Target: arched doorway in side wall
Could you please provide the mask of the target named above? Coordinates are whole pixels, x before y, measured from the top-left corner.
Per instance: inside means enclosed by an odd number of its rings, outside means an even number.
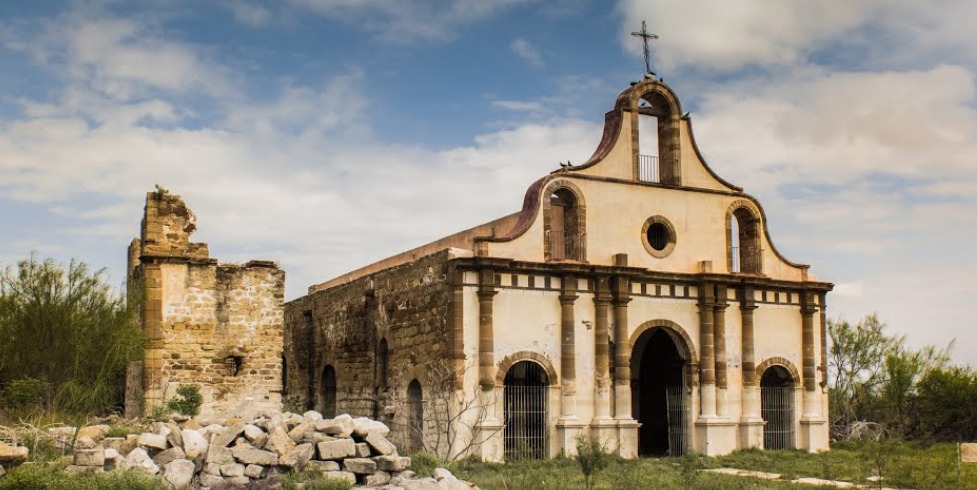
[[[789,371],[782,366],[772,365],[764,371],[760,381],[761,403],[761,415],[765,423],[764,428],[764,449],[794,449],[794,381]]]
[[[682,338],[665,327],[654,327],[643,332],[634,344],[631,360],[632,415],[641,425],[638,432],[638,443],[639,455],[654,456],[677,456],[685,454],[688,442],[689,402],[688,378],[688,351]]]
[[[511,365],[504,378],[504,456],[506,460],[523,459],[541,459],[547,457],[548,386],[549,380],[543,366],[531,361],[521,361]]]

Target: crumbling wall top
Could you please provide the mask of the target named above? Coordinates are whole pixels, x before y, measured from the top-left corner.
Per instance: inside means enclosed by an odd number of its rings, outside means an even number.
[[[142,256],[180,258],[192,260],[206,260],[210,257],[207,244],[190,242],[190,236],[196,229],[196,217],[186,205],[180,196],[173,194],[157,186],[157,190],[147,193],[146,202],[141,232]]]

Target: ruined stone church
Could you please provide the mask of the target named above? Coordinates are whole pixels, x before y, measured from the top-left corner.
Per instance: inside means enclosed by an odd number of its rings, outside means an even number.
[[[285,397],[328,414],[350,412],[388,420],[405,447],[435,449],[442,454],[472,453],[486,460],[574,454],[576,435],[590,431],[622,456],[677,454],[694,451],[715,455],[747,447],[828,449],[825,323],[825,295],[833,286],[810,275],[808,266],[788,261],[774,246],[760,202],[716,174],[702,158],[676,94],[661,81],[648,77],[621,93],[606,117],[602,141],[586,164],[558,168],[529,186],[520,211],[309,287],[308,294],[285,304]]]
[[[392,426],[391,439],[408,451],[427,449],[448,457],[471,454],[490,460],[574,454],[577,434],[592,433],[620,456],[677,455],[692,451],[713,455],[748,447],[827,450],[825,298],[833,286],[810,275],[808,266],[788,261],[774,246],[760,202],[717,175],[702,158],[676,94],[661,81],[648,77],[621,93],[605,118],[603,137],[592,157],[584,164],[562,166],[529,186],[519,211],[312,286],[306,295],[284,304],[284,273],[269,261],[223,266],[209,256],[206,245],[188,241],[196,224],[180,198],[160,191],[149,193],[140,237],[130,245],[130,290],[143,294],[142,322],[151,342],[145,359],[130,368],[126,404],[131,413],[145,412],[171,398],[180,384],[194,384],[202,390],[205,414],[279,407],[375,417]]]

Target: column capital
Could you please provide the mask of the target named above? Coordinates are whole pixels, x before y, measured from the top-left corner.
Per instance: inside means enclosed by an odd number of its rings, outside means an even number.
[[[485,301],[491,301],[494,296],[499,292],[490,286],[486,288],[480,288],[476,293],[479,299]]]
[[[572,305],[580,297],[576,294],[572,293],[562,293],[559,297],[560,304],[565,306]]]

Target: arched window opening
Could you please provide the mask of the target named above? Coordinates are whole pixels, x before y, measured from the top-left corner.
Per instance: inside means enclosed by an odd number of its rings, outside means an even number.
[[[506,460],[523,459],[541,459],[547,456],[547,419],[548,379],[544,368],[539,364],[529,361],[521,361],[516,363],[508,370],[504,379],[504,439]]]
[[[385,390],[388,386],[389,374],[389,353],[387,339],[382,339],[378,347],[377,370],[378,381],[377,385],[381,390]]]
[[[424,430],[423,397],[422,388],[418,380],[414,379],[408,385],[407,391],[408,411],[409,445],[411,453],[424,450],[424,443],[423,436]]]
[[[564,260],[583,261],[583,234],[580,228],[578,203],[575,195],[568,189],[557,189],[550,197],[550,248],[552,260]]]
[[[635,131],[637,132],[637,177],[638,181],[676,185],[680,185],[679,164],[678,118],[674,114],[677,110],[662,93],[652,91],[643,95],[639,101],[636,110],[637,115]]]
[[[327,418],[331,418],[336,416],[337,406],[337,383],[335,369],[330,365],[326,365],[322,373],[321,383],[322,415]]]
[[[730,215],[729,256],[730,273],[737,273],[758,274],[762,273],[761,266],[761,251],[759,246],[760,238],[759,221],[753,213],[746,208],[739,208]]]
[[[761,393],[761,416],[765,422],[764,429],[764,449],[794,449],[794,381],[788,370],[781,366],[774,365],[764,371],[760,381]]]

